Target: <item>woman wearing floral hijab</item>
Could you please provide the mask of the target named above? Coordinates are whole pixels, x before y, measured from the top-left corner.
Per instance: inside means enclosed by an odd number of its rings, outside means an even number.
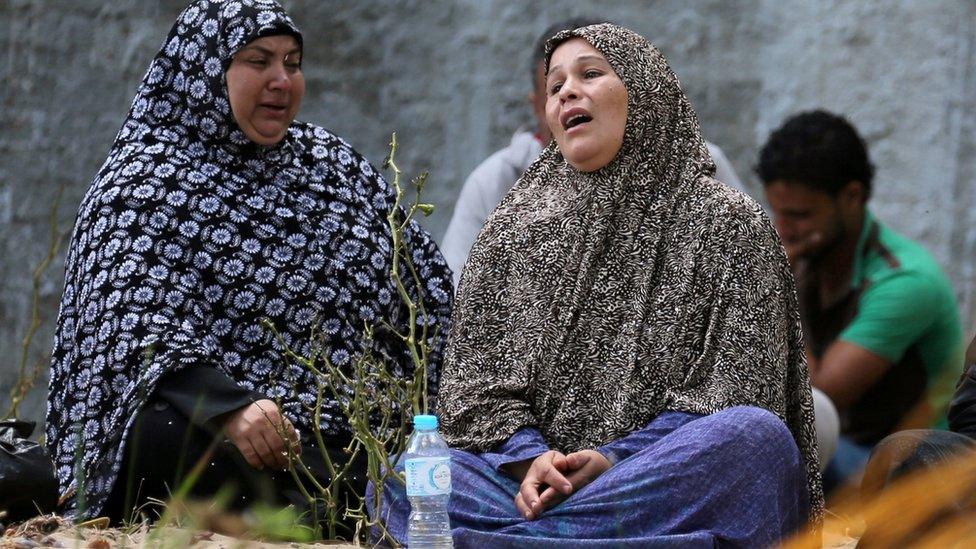
[[[475,245],[461,277],[441,388],[443,431],[452,452],[453,493],[449,510],[458,546],[551,546],[559,540],[574,539],[574,546],[769,546],[823,512],[809,383],[792,280],[784,252],[768,219],[753,201],[717,182],[694,112],[662,55],[641,36],[608,23],[559,33],[549,43],[547,119],[555,138],[493,213]],[[404,537],[408,505],[400,488],[390,485],[390,531]]]
[[[391,237],[385,218],[394,200],[393,190],[366,160],[341,139],[320,127],[294,120],[304,92],[301,34],[281,7],[272,0],[195,1],[183,11],[148,70],[107,159],[82,202],[67,259],[66,278],[54,348],[46,434],[63,490],[72,494],[67,511],[92,517],[103,512],[117,518],[148,497],[165,498],[208,448],[218,430],[230,440],[219,445],[194,490],[210,494],[232,479],[247,503],[270,485],[282,490],[281,479],[267,472],[286,466],[281,428],[296,441],[318,424],[332,448],[342,448],[350,435],[335,403],[326,399],[320,417],[312,417],[316,384],[311,372],[283,360],[283,348],[261,321],[269,318],[289,346],[307,356],[312,327],[325,337],[331,360],[341,366],[363,351],[362,326],[388,319],[405,326],[408,317],[389,275]],[[451,291],[449,270],[427,234],[413,223],[405,237],[424,287],[410,290],[422,294],[433,321],[446,331]],[[402,350],[387,346],[379,350],[393,356],[398,375],[411,376],[412,363]],[[432,386],[436,386],[441,341],[434,341]]]

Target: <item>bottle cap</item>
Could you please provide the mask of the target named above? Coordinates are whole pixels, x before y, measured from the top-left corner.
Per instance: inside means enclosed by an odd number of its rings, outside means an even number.
[[[415,429],[432,430],[438,428],[438,420],[436,416],[432,415],[415,415],[413,421]]]

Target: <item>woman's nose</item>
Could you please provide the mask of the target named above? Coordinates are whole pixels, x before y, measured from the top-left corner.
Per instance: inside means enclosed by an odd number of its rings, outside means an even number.
[[[283,65],[276,67],[269,83],[269,88],[275,90],[280,89],[285,91],[289,90],[292,84],[292,74],[289,73],[288,68]]]
[[[576,83],[574,79],[567,79],[563,84],[559,90],[558,95],[561,101],[578,98],[578,92],[576,88]]]

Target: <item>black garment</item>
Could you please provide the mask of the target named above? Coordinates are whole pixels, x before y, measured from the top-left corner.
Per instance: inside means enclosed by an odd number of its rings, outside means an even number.
[[[976,439],[976,363],[969,365],[961,378],[951,401],[948,413],[949,427],[951,431],[964,435],[972,439]]]
[[[266,395],[240,386],[229,377],[213,367],[201,365],[186,368],[178,372],[169,373],[161,378],[157,387],[158,399],[174,407],[193,424],[215,434],[220,430],[222,416],[261,399],[268,399]]]
[[[200,498],[212,497],[227,486],[235,493],[229,503],[229,510],[242,510],[258,502],[274,505],[294,505],[301,513],[307,510],[307,503],[288,472],[253,469],[233,444],[225,440],[220,432],[221,419],[228,413],[266,396],[242,388],[215,369],[201,366],[170,374],[160,380],[158,392],[137,415],[130,442],[127,446],[118,478],[102,512],[116,522],[125,520],[134,509],[139,509],[152,499],[165,500],[179,489],[200,460],[206,460],[202,473],[191,487],[189,496]],[[302,443],[302,461],[313,471],[320,482],[328,483],[329,475],[319,450],[307,438]],[[365,460],[360,460],[342,493],[341,502],[352,489],[361,494],[365,487]],[[345,463],[346,457],[342,450],[350,441],[344,437],[326,437],[327,449],[334,463]]]

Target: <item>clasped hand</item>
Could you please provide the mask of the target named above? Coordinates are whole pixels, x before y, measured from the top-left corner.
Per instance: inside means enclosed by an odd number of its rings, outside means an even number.
[[[594,450],[583,450],[565,455],[557,451],[551,450],[533,459],[526,469],[515,466],[508,469],[518,479],[524,470],[519,491],[515,498],[515,504],[518,512],[528,520],[533,520],[539,517],[542,512],[555,506],[594,480],[612,466],[605,456]]]
[[[282,470],[287,469],[289,461],[289,453],[286,444],[290,444],[292,452],[296,455],[300,453],[300,444],[297,431],[288,419],[283,416],[275,402],[268,399],[261,399],[228,414],[223,426],[224,432],[228,438],[239,450],[249,465],[259,470],[267,467]]]

